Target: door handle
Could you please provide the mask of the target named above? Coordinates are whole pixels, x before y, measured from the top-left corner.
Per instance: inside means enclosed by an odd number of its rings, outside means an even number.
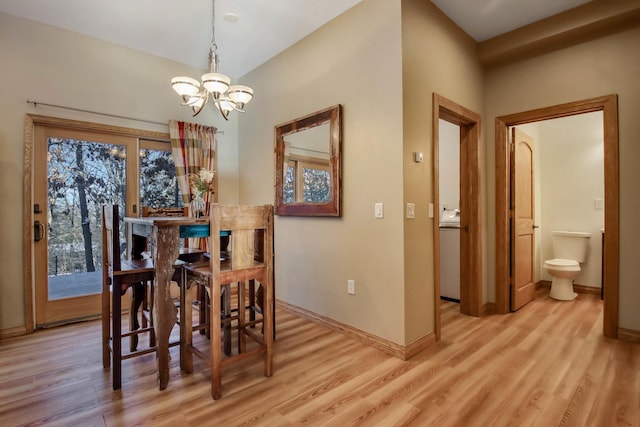
[[[536,229],[540,227],[537,225],[533,225],[533,227],[531,228]]]
[[[44,223],[40,223],[42,222],[36,220],[34,223],[34,241],[38,241],[42,240],[45,236],[45,231],[46,231]]]

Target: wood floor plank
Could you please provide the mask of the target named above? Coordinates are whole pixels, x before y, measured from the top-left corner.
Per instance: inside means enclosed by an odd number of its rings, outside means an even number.
[[[223,369],[223,398],[214,402],[210,396],[210,374],[206,362],[195,358],[193,374],[180,372],[178,347],[171,348],[169,388],[158,391],[154,354],[123,361],[122,390],[112,391],[110,371],[101,368],[100,321],[93,321],[38,331],[30,336],[0,340],[0,426],[54,425],[67,426],[200,426],[205,425],[252,426],[432,426],[544,426],[549,425],[640,426],[640,345],[602,337],[602,302],[597,295],[580,294],[576,300],[568,302],[551,300],[545,288],[537,291],[536,299],[515,313],[477,318],[460,315],[458,304],[442,301],[442,339],[407,361],[402,361],[353,339],[284,310],[277,309],[277,339],[274,346],[274,375],[265,378],[259,357]],[[193,343],[208,351],[208,339],[196,333]]]

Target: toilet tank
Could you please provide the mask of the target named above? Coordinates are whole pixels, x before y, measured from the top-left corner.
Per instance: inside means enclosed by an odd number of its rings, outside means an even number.
[[[558,231],[552,231],[552,245],[554,258],[574,260],[580,263],[582,263],[586,261],[591,234],[586,232]]]

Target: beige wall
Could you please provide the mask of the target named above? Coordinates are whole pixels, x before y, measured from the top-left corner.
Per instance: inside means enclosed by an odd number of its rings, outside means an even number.
[[[622,32],[488,71],[486,77],[486,123],[491,125],[498,116],[609,94],[618,94],[620,165],[620,288],[619,327],[640,331],[640,318],[636,305],[640,298],[639,275],[637,267],[637,243],[640,239],[640,229],[637,225],[637,214],[640,210],[640,170],[637,164],[640,157],[640,145],[637,140],[640,133],[640,122],[637,115],[640,110],[640,56],[636,55],[640,41],[640,27]],[[487,125],[487,182],[493,183],[495,179],[494,168],[494,127]],[[487,254],[493,267],[495,261],[494,251],[495,241],[492,237],[495,231],[495,222],[489,221],[488,241],[490,246]],[[495,190],[490,184],[487,203],[487,218],[494,218],[495,204]],[[490,299],[494,298],[494,287],[490,285],[486,290]],[[495,283],[494,272],[490,268],[488,284]]]
[[[181,74],[199,76],[203,72],[175,62],[93,39],[46,25],[38,24],[0,13],[0,68],[2,72],[2,94],[0,98],[0,204],[0,272],[0,331],[24,327],[23,239],[22,234],[23,217],[24,123],[25,112],[166,132],[168,127],[40,106],[36,108],[26,103],[27,98],[54,104],[165,123],[170,119],[194,121],[220,127],[226,133],[219,138],[220,201],[237,202],[237,169],[236,127],[208,111],[193,119],[187,110],[179,105],[179,99],[170,86],[171,77]]]
[[[343,105],[342,218],[275,217],[275,252],[276,298],[282,300],[399,344],[404,344],[404,285],[402,239],[402,90],[400,1],[366,0],[246,76],[245,80],[257,93],[249,111],[240,119],[240,195],[242,203],[274,203],[274,126],[336,104]],[[374,219],[374,202],[384,202],[384,219]],[[356,281],[356,295],[347,295],[347,279]]]
[[[434,330],[434,286],[433,219],[428,218],[428,203],[433,202],[432,177],[432,96],[435,92],[482,115],[483,97],[482,71],[476,58],[476,43],[457,27],[430,2],[419,0],[402,0],[403,59],[403,125],[404,139],[402,157],[404,168],[403,203],[415,203],[416,211],[415,219],[404,219],[405,291],[404,299],[406,332],[405,342],[410,343]],[[412,156],[416,150],[424,153],[424,163],[415,163]],[[484,161],[484,148],[480,147],[481,165]],[[483,181],[479,188],[485,187]]]
[[[344,106],[343,159],[343,214],[341,219],[280,217],[276,221],[276,288],[277,298],[399,344],[406,345],[434,331],[432,220],[427,218],[427,204],[431,201],[431,132],[432,92],[438,92],[480,113],[482,105],[482,72],[475,58],[475,43],[428,2],[415,1],[366,0],[282,54],[245,76],[247,82],[264,96],[255,99],[255,109],[240,119],[240,138],[241,199],[243,203],[271,202],[273,198],[273,126],[337,103]],[[416,203],[416,220],[404,220],[405,202]],[[384,219],[373,219],[374,202],[384,202]],[[347,279],[356,280],[356,296],[346,295]],[[425,163],[413,164],[413,151],[423,151]]]

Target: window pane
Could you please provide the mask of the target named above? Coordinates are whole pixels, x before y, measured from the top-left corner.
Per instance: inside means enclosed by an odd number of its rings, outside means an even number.
[[[140,200],[141,206],[154,207],[183,207],[183,202],[178,188],[175,167],[172,155],[170,151],[150,149],[140,149]]]
[[[303,202],[321,203],[325,203],[329,202],[330,182],[330,175],[328,171],[319,169],[307,168],[303,168]]]
[[[103,204],[118,204],[124,212],[126,192],[126,152],[124,146],[60,138],[48,138],[48,241],[48,271],[49,281],[48,294],[49,300],[97,293],[101,292],[101,267],[102,263],[101,210]]]
[[[295,186],[295,168],[291,166],[287,166],[285,173],[285,177],[283,189],[283,203],[294,203],[295,199],[295,194],[294,190]]]

